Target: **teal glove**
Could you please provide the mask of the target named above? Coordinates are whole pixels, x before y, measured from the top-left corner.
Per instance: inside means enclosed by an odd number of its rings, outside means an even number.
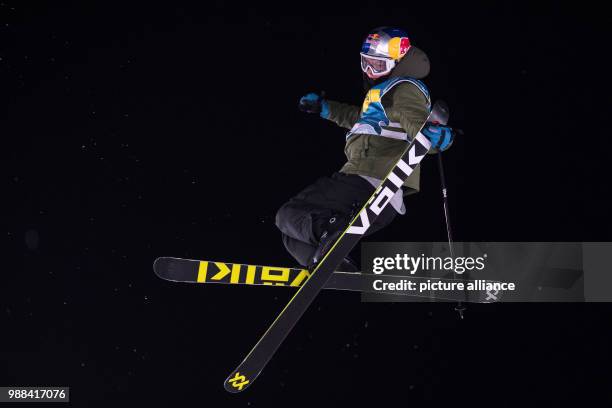
[[[329,106],[327,102],[324,98],[324,92],[322,92],[321,95],[314,93],[309,93],[302,97],[300,100],[298,107],[301,111],[309,113],[318,113],[322,118],[327,119],[329,116]]]
[[[432,149],[435,151],[444,151],[448,149],[453,143],[456,131],[449,127],[428,122],[420,132],[429,139],[432,144]]]

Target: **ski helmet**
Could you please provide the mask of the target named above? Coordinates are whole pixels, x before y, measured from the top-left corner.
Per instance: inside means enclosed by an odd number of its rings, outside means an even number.
[[[387,75],[406,54],[411,46],[409,38],[406,32],[398,28],[380,27],[371,31],[363,42],[360,54],[361,56],[361,68],[363,72],[371,78],[378,78]]]

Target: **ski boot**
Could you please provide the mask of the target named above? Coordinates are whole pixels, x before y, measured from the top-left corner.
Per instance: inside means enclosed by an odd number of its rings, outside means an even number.
[[[322,234],[320,240],[319,245],[313,256],[313,260],[310,267],[312,271],[333,245],[344,230],[346,226],[338,217],[334,216],[329,219],[327,229]],[[360,272],[360,269],[356,262],[347,256],[343,260],[336,270],[344,272]]]

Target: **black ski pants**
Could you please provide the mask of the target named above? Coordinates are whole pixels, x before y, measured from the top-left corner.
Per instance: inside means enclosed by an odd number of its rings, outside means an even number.
[[[308,266],[312,264],[313,256],[320,242],[322,236],[330,227],[330,220],[334,218],[333,229],[344,229],[373,193],[375,189],[368,181],[357,175],[337,172],[330,177],[323,177],[304,189],[282,206],[276,214],[276,225],[282,233],[282,240],[287,250],[301,266]],[[395,217],[398,212],[389,204],[378,217],[368,230],[367,235],[377,231],[389,224]]]

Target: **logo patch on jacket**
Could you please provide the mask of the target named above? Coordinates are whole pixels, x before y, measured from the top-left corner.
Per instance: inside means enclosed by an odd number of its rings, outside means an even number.
[[[372,103],[380,102],[381,98],[381,90],[379,89],[370,89],[367,94],[364,100],[362,108],[362,112],[368,111],[367,110],[369,106],[371,102]]]

